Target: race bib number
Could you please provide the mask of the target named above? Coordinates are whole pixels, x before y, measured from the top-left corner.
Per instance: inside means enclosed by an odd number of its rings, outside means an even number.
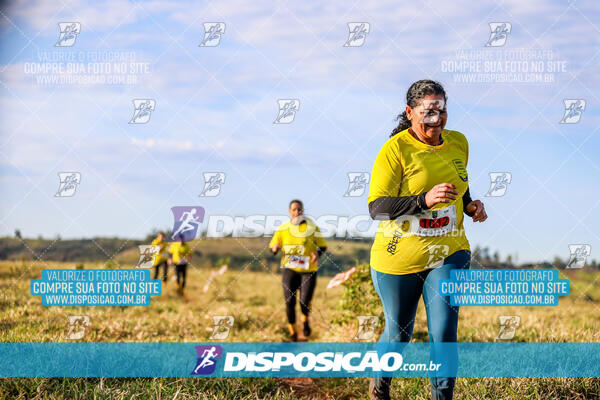
[[[303,245],[284,245],[283,250],[285,254],[287,259],[283,266],[285,268],[290,268],[303,269],[308,270],[310,266],[310,260],[308,256],[304,256],[305,249]]]
[[[433,211],[430,210],[411,216],[411,233],[417,236],[441,236],[453,231],[456,229],[456,209],[454,204],[445,208]]]
[[[305,256],[301,256],[291,255],[290,254],[288,264],[288,268],[292,268],[309,269],[309,266],[310,262],[309,257]]]

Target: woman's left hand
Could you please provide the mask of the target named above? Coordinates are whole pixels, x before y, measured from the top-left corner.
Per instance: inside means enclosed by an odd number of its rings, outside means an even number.
[[[486,220],[487,218],[487,214],[484,207],[483,203],[479,200],[473,200],[466,206],[466,210],[470,213],[474,213],[472,217],[474,223],[475,222],[482,222]]]

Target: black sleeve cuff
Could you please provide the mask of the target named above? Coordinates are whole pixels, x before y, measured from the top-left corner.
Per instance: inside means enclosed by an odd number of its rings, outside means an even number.
[[[428,192],[424,192],[417,196],[417,203],[421,210],[425,210],[429,209],[429,208],[426,203],[425,197],[427,193]]]
[[[463,209],[464,213],[470,217],[471,217],[475,214],[473,213],[467,212],[467,208],[466,208],[469,203],[472,202],[472,199],[470,195],[470,191],[468,187],[465,193],[462,198],[463,204]]]

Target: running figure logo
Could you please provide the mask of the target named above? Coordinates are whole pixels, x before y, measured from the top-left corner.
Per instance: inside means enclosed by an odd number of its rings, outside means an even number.
[[[65,338],[69,340],[77,340],[82,339],[85,335],[86,328],[88,328],[91,324],[90,317],[86,315],[79,315],[77,316],[67,316],[69,324],[69,330],[67,333]]]
[[[364,194],[369,181],[369,173],[365,172],[348,172],[349,185],[343,197],[358,197]]]
[[[591,255],[591,245],[587,244],[570,244],[569,246],[570,254],[570,258],[565,268],[575,269],[576,268],[583,268],[585,265],[587,257]]]
[[[225,182],[225,173],[221,172],[205,172],[203,174],[205,182],[204,187],[199,197],[215,197],[220,194],[221,187]]]
[[[234,316],[212,316],[214,322],[213,331],[209,339],[212,340],[222,340],[226,339],[229,335],[230,331],[234,324]]]
[[[203,24],[205,32],[204,37],[202,41],[199,45],[199,47],[215,47],[219,45],[221,37],[225,32],[226,26],[224,22],[208,22]]]
[[[78,172],[58,172],[60,182],[58,190],[54,197],[70,197],[74,195],[78,186],[81,181],[81,174]]]
[[[191,374],[194,375],[207,375],[211,374],[215,371],[217,360],[221,358],[222,354],[222,350],[221,346],[216,345],[214,346],[202,345],[200,346],[195,346],[198,357],[196,366],[194,370]]]
[[[288,124],[293,122],[296,113],[299,109],[300,101],[297,99],[277,99],[279,108],[278,115],[273,124]]]
[[[560,124],[571,124],[578,123],[584,110],[586,106],[586,101],[583,99],[564,99],[563,102],[564,102],[565,110],[563,117],[560,121]]]
[[[375,333],[379,320],[378,316],[374,316],[368,315],[370,316],[357,316],[358,322],[359,324],[357,332],[353,339],[354,340],[370,340],[374,337]]]
[[[132,118],[129,122],[129,124],[146,124],[150,119],[151,114],[155,109],[156,101],[152,99],[134,99],[132,101],[134,105],[134,113]]]
[[[428,261],[425,268],[430,269],[437,268],[443,265],[444,259],[449,256],[449,245],[432,245],[428,247],[429,252],[429,256]]]
[[[184,241],[188,241],[192,240],[196,237],[199,226],[203,221],[205,211],[203,207],[197,206],[176,206],[171,208],[174,219],[174,223],[170,240],[173,241],[177,240],[179,235],[183,235]]]
[[[430,124],[437,124],[441,117],[441,112],[445,109],[446,105],[444,100],[422,100],[421,110],[419,113],[419,123]]]
[[[498,334],[495,339],[500,340],[509,340],[514,338],[516,332],[516,328],[520,325],[520,316],[499,316],[500,326]]]
[[[151,268],[153,265],[154,257],[159,251],[160,247],[155,245],[139,245],[140,256],[138,261],[137,268]]]
[[[63,23],[58,23],[60,32],[58,40],[55,45],[57,47],[70,47],[74,45],[77,37],[81,31],[81,24],[78,22],[61,22]]]
[[[370,31],[370,24],[366,22],[348,22],[349,33],[349,37],[342,47],[359,47],[363,45],[365,41],[366,37]]]
[[[489,22],[490,32],[491,30],[489,39],[485,45],[487,47],[497,47],[504,46],[506,42],[508,36],[511,31],[512,27],[511,23],[507,22]]]
[[[490,172],[490,176],[491,184],[489,189],[485,196],[488,197],[499,197],[504,196],[508,186],[512,180],[512,176],[510,172]]]

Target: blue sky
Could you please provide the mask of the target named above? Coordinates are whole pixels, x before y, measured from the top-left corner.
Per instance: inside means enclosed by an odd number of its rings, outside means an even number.
[[[518,254],[519,262],[568,257],[568,244],[583,243],[592,245],[592,259],[600,249],[600,160],[599,103],[600,7],[595,1],[572,1],[426,2],[243,2],[119,2],[60,1],[13,2],[1,11],[0,90],[0,184],[2,189],[0,235],[12,235],[16,227],[27,237],[59,235],[64,238],[103,236],[142,237],[152,229],[172,226],[171,206],[201,204],[209,215],[285,214],[290,198],[302,198],[310,215],[354,215],[367,213],[366,197],[342,197],[348,186],[347,172],[370,171],[376,155],[395,125],[394,117],[404,108],[406,88],[416,79],[431,78],[444,83],[448,94],[449,128],[463,132],[470,142],[469,170],[471,194],[484,201],[490,218],[483,224],[465,223],[470,243],[497,249],[502,256]],[[27,63],[40,63],[40,52],[95,52],[133,52],[136,62],[148,63],[150,70],[131,85],[47,85],[25,72]],[[443,70],[442,61],[455,59],[457,50],[504,53],[518,48],[551,51],[555,61],[565,62],[566,71],[553,73],[553,83],[458,83],[453,73]],[[55,198],[60,171],[80,171],[82,181],[74,197]],[[203,186],[203,172],[224,171],[227,179],[218,198],[198,198]],[[156,99],[156,108],[147,124],[129,124],[135,98]],[[272,124],[277,114],[277,99],[300,99],[300,108],[291,124]],[[513,180],[503,197],[485,197],[493,171],[510,171]],[[54,47],[59,35],[58,22],[81,22],[81,31],[72,47]],[[564,112],[563,99],[586,99],[586,108],[577,124],[559,124]],[[204,22],[225,22],[226,30],[218,47],[198,47],[204,35]],[[368,22],[371,28],[362,47],[344,47],[350,22]],[[493,21],[508,22],[513,26],[503,47],[485,48]]]

